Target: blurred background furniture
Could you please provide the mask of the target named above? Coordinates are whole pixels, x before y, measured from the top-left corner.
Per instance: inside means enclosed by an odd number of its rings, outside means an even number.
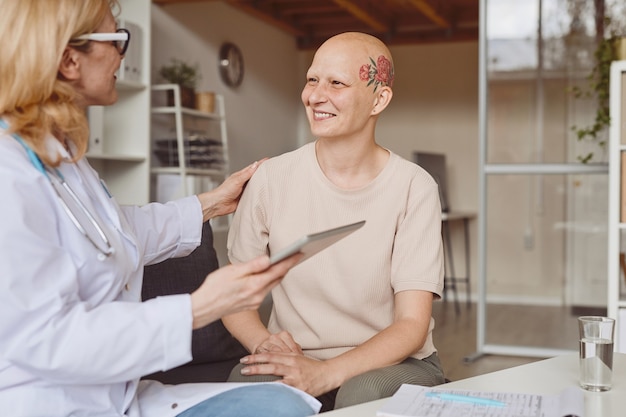
[[[470,269],[470,250],[469,227],[469,221],[476,216],[475,213],[450,211],[442,213],[442,232],[444,247],[445,274],[444,279],[444,299],[448,289],[452,290],[454,296],[455,310],[456,314],[460,314],[460,306],[457,288],[457,284],[464,284],[466,288],[466,305],[469,310],[471,306]],[[451,223],[460,220],[463,224],[463,240],[465,264],[464,274],[458,276],[455,268],[454,253],[453,249],[450,229]]]
[[[466,298],[467,308],[471,308],[470,267],[470,251],[469,228],[469,220],[475,217],[475,213],[451,211],[448,195],[447,173],[446,160],[445,154],[416,151],[413,154],[414,162],[427,171],[437,183],[439,187],[439,192],[442,214],[442,236],[444,248],[444,262],[445,266],[444,287],[444,300],[446,299],[448,290],[452,291],[454,297],[455,309],[456,314],[460,314],[460,306],[457,288],[457,284],[464,284],[466,287]],[[451,222],[461,221],[463,224],[463,240],[465,263],[465,274],[458,276],[455,267],[453,245],[452,243]]]

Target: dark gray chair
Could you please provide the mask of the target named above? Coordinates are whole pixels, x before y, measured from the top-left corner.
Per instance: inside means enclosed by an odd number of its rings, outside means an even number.
[[[193,360],[179,367],[163,372],[156,373],[143,377],[171,384],[194,382],[221,382],[226,381],[231,370],[247,352],[245,348],[227,332],[220,319],[203,328],[194,331],[192,335],[192,348]],[[218,260],[213,244],[213,236],[210,224],[206,222],[203,228],[201,245],[193,252],[186,257],[167,260],[158,264],[145,267],[142,297],[145,300],[162,295],[190,293],[199,287],[209,273],[218,268]]]

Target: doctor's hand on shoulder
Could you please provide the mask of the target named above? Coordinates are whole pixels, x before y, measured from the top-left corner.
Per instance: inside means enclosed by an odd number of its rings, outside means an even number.
[[[221,185],[210,191],[200,194],[197,196],[202,206],[203,219],[205,222],[214,217],[225,215],[234,212],[245,187],[248,181],[256,171],[259,166],[269,158],[265,158],[251,164],[244,168],[230,175]]]

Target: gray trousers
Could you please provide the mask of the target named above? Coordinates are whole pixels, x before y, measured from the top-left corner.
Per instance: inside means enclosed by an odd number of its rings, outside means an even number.
[[[322,411],[327,411],[388,397],[392,396],[403,383],[425,386],[435,386],[445,382],[443,371],[438,357],[435,353],[430,356],[421,360],[409,358],[398,364],[385,367],[366,372],[349,379],[339,388],[317,398],[322,402]],[[279,376],[267,375],[243,376],[240,372],[245,365],[239,364],[232,369],[228,382],[263,382],[279,380]]]

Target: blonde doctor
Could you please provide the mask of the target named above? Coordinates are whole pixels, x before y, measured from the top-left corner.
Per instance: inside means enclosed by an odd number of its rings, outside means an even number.
[[[162,297],[146,302],[140,302],[143,265],[190,253],[200,242],[202,221],[234,211],[243,186],[256,169],[256,164],[234,174],[215,190],[166,204],[152,204],[142,207],[119,207],[84,157],[88,135],[85,108],[90,105],[111,105],[116,101],[115,76],[130,40],[128,31],[117,27],[113,14],[119,10],[115,0],[0,0],[0,192],[3,202],[0,209],[0,411],[13,417],[62,416],[303,416],[315,414],[320,405],[308,395],[282,384],[265,384],[260,390],[253,386],[201,384],[170,386],[140,380],[140,376],[174,367],[191,360],[191,332],[227,314],[255,308],[298,258],[293,257],[271,267],[266,256],[247,263],[229,266],[212,273],[195,293]]]

